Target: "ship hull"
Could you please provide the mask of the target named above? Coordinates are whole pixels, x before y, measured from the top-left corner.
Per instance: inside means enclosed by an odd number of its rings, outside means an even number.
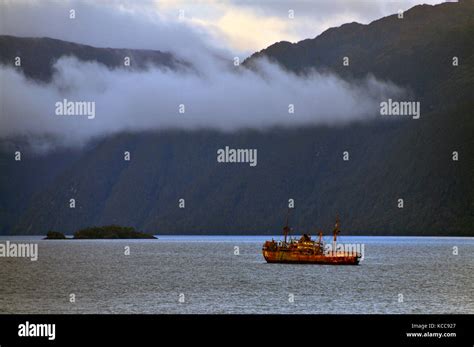
[[[263,255],[266,261],[270,263],[313,264],[342,265],[358,265],[360,257],[356,255],[344,254],[302,254],[298,252],[284,251],[275,251],[263,250]]]

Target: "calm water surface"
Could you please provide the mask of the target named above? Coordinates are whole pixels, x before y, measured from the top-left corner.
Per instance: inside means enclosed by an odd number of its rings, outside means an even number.
[[[398,237],[341,237],[341,242],[365,244],[365,260],[358,266],[297,265],[267,264],[261,255],[261,246],[268,237],[228,236],[193,237],[189,236],[167,236],[154,240],[42,240],[38,237],[0,237],[0,242],[38,242],[39,256],[36,262],[20,258],[0,258],[0,313],[470,313],[474,313],[474,238]],[[75,294],[76,303],[69,303],[69,294]],[[130,255],[124,255],[125,246],[130,246]],[[184,304],[178,301],[180,293],[184,294]],[[239,255],[234,254],[235,246],[239,247]],[[458,255],[453,255],[453,247],[457,247]]]

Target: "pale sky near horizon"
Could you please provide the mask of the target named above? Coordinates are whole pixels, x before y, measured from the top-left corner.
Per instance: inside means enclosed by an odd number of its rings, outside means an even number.
[[[258,1],[216,0],[193,1],[187,0],[142,0],[138,1],[126,0],[65,0],[61,1],[49,0],[0,0],[1,8],[0,19],[0,33],[21,36],[45,36],[103,47],[147,48],[174,51],[178,45],[185,49],[189,45],[194,47],[197,41],[203,41],[205,45],[228,51],[245,56],[262,49],[276,42],[284,40],[294,42],[307,38],[313,38],[328,28],[355,21],[360,23],[367,24],[374,20],[423,3],[432,5],[446,2],[442,0],[342,0],[288,1],[280,0]],[[77,17],[73,20],[69,19],[69,9],[74,9]],[[294,14],[294,18],[289,18],[290,10]]]

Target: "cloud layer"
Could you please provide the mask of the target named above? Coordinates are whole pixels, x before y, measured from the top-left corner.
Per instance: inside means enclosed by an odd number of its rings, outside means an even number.
[[[310,124],[334,125],[356,120],[368,119],[377,116],[381,99],[398,95],[401,91],[395,86],[377,81],[370,77],[356,84],[351,84],[333,75],[324,75],[315,71],[305,77],[296,76],[264,60],[258,61],[259,73],[240,67],[230,67],[219,60],[209,57],[197,66],[199,73],[151,68],[145,71],[111,70],[99,64],[80,62],[73,58],[61,58],[55,65],[56,72],[50,84],[39,84],[27,79],[13,68],[2,67],[2,126],[0,130],[0,137],[26,136],[33,138],[48,135],[68,145],[80,145],[95,137],[126,131],[141,131],[163,129],[192,129],[207,128],[229,131],[246,128],[264,129],[275,126],[298,126]],[[93,120],[81,115],[69,116],[55,114],[55,104],[63,100],[95,102],[96,115]],[[294,113],[289,113],[289,104],[294,105]],[[185,113],[179,113],[180,105],[184,105]]]
[[[333,75],[323,74],[314,71],[305,77],[291,74],[264,60],[258,61],[259,73],[240,67],[232,67],[232,58],[245,50],[246,37],[260,37],[264,39],[249,41],[251,45],[266,39],[277,40],[265,33],[274,31],[284,36],[289,33],[286,4],[279,2],[274,6],[260,4],[210,1],[193,5],[186,1],[170,2],[112,0],[96,3],[87,0],[77,1],[63,1],[3,0],[0,33],[21,36],[47,36],[102,47],[156,49],[170,52],[193,65],[193,71],[178,71],[150,68],[145,71],[111,70],[99,64],[79,62],[71,58],[61,58],[55,65],[56,72],[51,84],[39,84],[27,79],[13,67],[0,66],[0,82],[2,107],[0,138],[26,136],[35,144],[58,142],[68,145],[82,145],[92,138],[124,131],[139,131],[176,128],[183,129],[209,128],[230,131],[246,128],[266,129],[275,126],[329,125],[342,124],[355,120],[369,119],[378,113],[380,100],[398,95],[403,91],[388,83],[383,83],[369,77],[362,81],[349,83]],[[316,9],[327,12],[331,20],[343,15],[379,12],[378,2],[368,11],[366,1],[357,6],[352,2],[337,1],[332,5],[322,2],[312,5]],[[96,102],[96,119],[78,116],[61,116],[55,114],[55,104],[63,100]],[[297,16],[306,18],[308,2],[291,3]],[[249,21],[258,22],[252,33],[246,33]],[[75,9],[76,19],[69,19],[69,9]],[[185,105],[185,114],[178,113],[179,105]],[[180,10],[184,10],[185,20],[179,18]],[[294,105],[294,114],[289,113],[290,104]],[[317,11],[318,24],[324,22]],[[276,15],[283,11],[284,19]]]

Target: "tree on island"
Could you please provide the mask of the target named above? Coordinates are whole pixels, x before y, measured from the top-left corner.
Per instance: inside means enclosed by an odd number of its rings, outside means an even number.
[[[63,233],[55,231],[48,231],[47,235],[46,235],[45,239],[66,239],[66,237]]]

